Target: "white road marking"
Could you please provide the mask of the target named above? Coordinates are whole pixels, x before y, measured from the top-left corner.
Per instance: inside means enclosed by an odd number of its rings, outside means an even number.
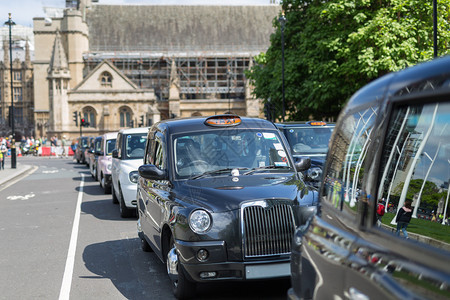
[[[42,171],[42,173],[46,174],[57,173],[60,171],[58,170],[50,170],[48,171]]]
[[[69,247],[65,268],[61,289],[60,291],[59,300],[69,299],[73,273],[75,256],[79,225],[81,210],[81,206],[83,194],[84,178],[84,174],[80,172],[81,176],[81,180],[76,209],[74,219],[71,237]]]
[[[32,191],[31,193],[23,196],[18,195],[16,196],[9,196],[5,199],[9,200],[13,200],[11,201],[18,200],[27,200],[36,196],[35,195]]]

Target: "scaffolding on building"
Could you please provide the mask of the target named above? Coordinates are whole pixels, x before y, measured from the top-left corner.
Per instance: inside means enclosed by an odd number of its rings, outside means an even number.
[[[106,59],[111,61],[116,67],[139,87],[143,89],[153,89],[159,101],[168,100],[169,96],[170,81],[172,62],[175,61],[177,75],[179,79],[180,99],[192,100],[199,99],[228,99],[245,100],[245,84],[246,80],[245,71],[249,69],[250,62],[252,55],[248,53],[241,55],[222,53],[214,55],[204,54],[198,56],[185,54],[181,55],[155,55],[155,53],[133,53],[121,52],[119,53],[90,53],[85,56],[85,75],[92,71],[99,63]]]

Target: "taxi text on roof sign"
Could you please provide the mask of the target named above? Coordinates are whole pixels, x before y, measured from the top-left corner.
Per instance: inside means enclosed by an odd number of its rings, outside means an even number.
[[[205,120],[205,124],[213,126],[233,126],[241,124],[241,120],[239,116],[231,115],[217,115],[219,116],[214,116],[210,117]]]

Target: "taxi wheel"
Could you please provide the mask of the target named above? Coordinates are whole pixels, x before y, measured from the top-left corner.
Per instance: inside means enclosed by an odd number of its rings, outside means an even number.
[[[101,185],[104,190],[104,193],[107,194],[111,193],[111,186],[109,186],[106,184],[106,180],[104,176],[102,174],[101,179]]]
[[[178,263],[176,268],[177,268],[178,275],[176,279],[175,278],[171,278],[172,289],[174,294],[177,299],[189,299],[193,297],[195,293],[196,284],[188,280],[185,274],[185,272],[181,264]],[[173,236],[171,236],[170,241],[169,248],[166,254],[166,258],[167,270],[169,274],[169,262],[168,255],[171,249],[175,247]]]
[[[119,203],[118,199],[115,193],[114,186],[111,182],[111,186],[112,200],[113,204],[115,204]]]

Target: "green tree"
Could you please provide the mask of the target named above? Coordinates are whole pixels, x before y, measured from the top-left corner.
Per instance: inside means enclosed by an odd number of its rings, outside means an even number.
[[[285,48],[285,93],[287,117],[291,120],[324,119],[335,119],[343,106],[353,93],[366,84],[383,75],[433,58],[433,1],[413,0],[341,0],[329,1],[307,0],[284,0],[282,4],[287,20],[284,32]],[[279,120],[282,112],[281,31],[278,19],[273,19],[273,25],[277,30],[271,37],[271,45],[267,51],[255,57],[256,65],[246,74],[255,86],[254,93],[256,97],[264,99],[266,104],[269,100]],[[442,56],[450,53],[449,45],[450,35],[450,0],[438,0],[438,55]]]

